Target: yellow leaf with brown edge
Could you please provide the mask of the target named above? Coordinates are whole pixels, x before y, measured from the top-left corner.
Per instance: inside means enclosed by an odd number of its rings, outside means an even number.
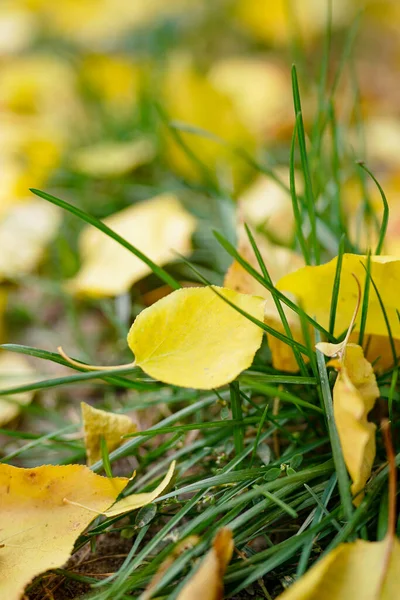
[[[223,577],[227,566],[231,559],[234,547],[231,530],[227,528],[221,528],[217,533],[213,541],[211,550],[208,552],[195,573],[186,584],[178,595],[177,600],[222,600],[223,596]]]
[[[123,436],[133,432],[137,431],[137,427],[127,415],[113,413],[95,408],[82,401],[81,408],[84,433],[84,437],[88,466],[92,465],[102,458],[101,447],[101,439],[105,439],[107,450],[109,453],[125,442]]]
[[[324,328],[329,329],[330,307],[337,261],[337,257],[327,263],[319,266],[306,266],[281,278],[276,285],[279,290],[292,293],[297,299],[306,312],[314,317]],[[397,292],[400,282],[400,259],[395,256],[372,256],[370,262],[370,272],[373,280],[381,296],[389,321],[393,338],[400,340],[400,323],[397,315],[398,301]],[[363,291],[365,285],[367,257],[363,255],[344,254],[343,259],[336,315],[334,335],[339,335],[348,328],[348,324],[351,320],[357,295],[353,274],[357,278]],[[371,342],[374,341],[367,353],[368,360],[372,362],[379,358],[375,368],[382,369],[393,364],[393,359],[388,350],[390,346],[387,327],[377,296],[371,283],[369,297],[368,313],[365,329],[366,341],[371,335]],[[360,314],[355,322],[354,332],[358,332],[360,327]],[[373,341],[377,335],[379,340]]]
[[[163,194],[118,212],[105,219],[104,223],[160,266],[176,259],[176,252],[187,256],[191,250],[191,238],[196,226],[196,219],[187,212],[175,196],[171,194]],[[83,260],[82,267],[74,279],[69,282],[69,289],[76,294],[95,297],[116,296],[127,292],[133,284],[152,272],[146,264],[117,242],[102,232],[89,226],[83,232],[80,239],[80,248]]]
[[[280,600],[393,600],[400,597],[400,579],[398,575],[400,564],[400,544],[397,538],[391,539],[389,535],[381,542],[368,542],[361,539],[351,543],[341,544],[322,558],[303,576],[288,589],[277,598]]]
[[[0,390],[3,390],[31,383],[38,377],[35,377],[35,371],[24,357],[18,354],[1,352],[0,357]],[[15,419],[21,411],[21,407],[28,405],[33,400],[34,392],[29,391],[6,396],[0,396],[0,428],[14,419]]]
[[[135,320],[128,335],[128,344],[135,356],[135,364],[141,367],[147,374],[156,379],[176,386],[200,389],[211,389],[227,384],[236,378],[242,371],[251,366],[255,354],[262,342],[263,330],[226,302],[224,298],[261,322],[264,314],[264,298],[242,294],[223,288],[211,287],[179,289],[142,311]]]
[[[238,262],[234,261],[225,275],[224,286],[239,292],[263,296],[265,300],[264,322],[280,333],[286,333],[271,293],[260,283]],[[273,282],[292,270],[300,268],[304,263],[303,258],[290,250],[270,243],[264,236],[252,234]],[[272,364],[275,369],[290,372],[297,372],[299,367],[292,348],[287,344],[267,333],[268,344],[272,355]],[[240,226],[239,233],[238,253],[255,269],[261,274],[261,270],[244,228]],[[304,339],[300,321],[296,313],[281,303],[287,319],[293,338],[300,343],[304,343]]]
[[[76,540],[94,518],[93,511],[64,501],[66,497],[80,504],[89,505],[99,512],[106,510],[116,499],[129,481],[125,478],[106,478],[95,474],[83,465],[53,466],[44,466],[26,469],[0,463],[0,496],[1,500],[0,521],[0,597],[9,600],[18,600],[22,597],[24,588],[34,577],[47,570],[62,567],[69,558]]]
[[[370,476],[376,452],[375,431],[376,425],[368,421],[368,414],[372,409],[380,393],[372,366],[364,357],[363,351],[360,346],[348,343],[341,357],[333,360],[328,363],[338,369],[339,373],[333,389],[333,404],[334,416],[345,463],[352,480],[351,490],[354,504],[358,507],[363,497],[363,491],[366,483]]]
[[[140,493],[131,494],[117,502],[107,510],[102,512],[102,514],[108,517],[113,517],[127,513],[152,503],[169,485],[173,477],[176,463],[176,461],[172,461],[166,474],[158,486],[153,491]]]

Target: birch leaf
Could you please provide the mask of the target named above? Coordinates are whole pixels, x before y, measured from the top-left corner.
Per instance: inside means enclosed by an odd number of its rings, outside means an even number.
[[[5,389],[31,383],[34,378],[35,372],[23,356],[11,353],[1,353],[0,358],[0,389]],[[21,407],[29,404],[33,398],[34,392],[15,393],[13,396],[0,397],[0,427],[1,427],[13,420],[20,413]]]
[[[177,600],[222,600],[223,596],[223,577],[227,566],[231,559],[234,547],[231,530],[227,528],[222,528],[217,533],[214,539],[212,547],[203,560],[194,575],[187,583],[178,595]]]
[[[73,165],[76,170],[88,176],[102,178],[108,178],[119,177],[128,173],[138,167],[151,161],[155,154],[155,149],[153,144],[149,140],[143,139],[127,142],[104,142],[91,146],[79,149],[73,158]]]
[[[176,462],[173,460],[165,476],[158,486],[151,492],[132,494],[115,503],[114,505],[107,510],[102,512],[102,514],[108,517],[113,517],[127,513],[152,503],[166,489],[170,483],[174,474]]]
[[[123,436],[136,431],[137,427],[128,416],[109,412],[97,409],[83,402],[82,402],[81,407],[87,458],[87,464],[90,466],[102,458],[101,447],[101,438],[105,440],[108,452],[110,452],[124,443]]]
[[[323,558],[292,586],[279,596],[279,600],[352,600],[356,599],[369,600],[391,600],[400,597],[400,581],[398,574],[400,563],[400,544],[397,538],[392,539],[388,536],[382,542],[369,542],[362,540],[346,544],[341,544]]]
[[[271,293],[250,274],[235,260],[225,275],[224,286],[242,293],[260,295],[266,299],[265,305],[264,322],[280,333],[286,333]],[[300,268],[304,263],[303,258],[288,249],[269,243],[266,238],[256,235],[255,241],[273,282],[292,270]],[[290,346],[267,333],[268,344],[272,355],[272,364],[275,369],[290,372],[298,372],[298,364]],[[261,271],[245,230],[242,226],[239,230],[239,239],[238,250],[241,256],[255,269],[261,274]],[[300,320],[293,310],[282,305],[293,336],[295,340],[304,343],[303,335]]]
[[[380,395],[372,365],[365,359],[362,348],[354,344],[348,344],[342,359],[331,361],[331,365],[340,370],[333,390],[334,416],[346,466],[352,479],[351,491],[354,497],[353,501],[358,507],[363,497],[363,490],[371,473],[376,451],[375,434],[376,426],[368,420],[368,414],[372,409],[376,400]]]
[[[135,356],[135,362],[151,377],[173,385],[201,389],[212,389],[229,383],[242,371],[251,365],[255,354],[262,342],[263,330],[241,314],[216,293],[216,291],[239,308],[259,320],[263,319],[265,301],[260,297],[241,294],[227,289],[215,287],[179,289],[141,312],[134,322],[128,335],[128,343]]]
[[[191,237],[197,224],[194,217],[185,210],[175,196],[170,194],[163,194],[123,210],[105,219],[104,223],[159,265],[163,265],[176,258],[175,251],[186,256],[191,250]],[[77,275],[69,284],[70,290],[78,294],[97,297],[114,296],[127,292],[134,283],[151,273],[150,268],[138,258],[107,235],[89,226],[83,232],[80,239],[80,246],[83,262],[81,269]]]
[[[93,512],[81,506],[83,504],[89,505],[99,512],[106,510],[115,500],[127,484],[128,478],[106,478],[95,474],[86,467],[79,465],[57,466],[45,466],[29,469],[19,468],[0,463],[0,493],[1,501],[0,524],[0,597],[9,600],[17,600],[21,598],[25,587],[35,576],[47,570],[62,567],[71,554],[75,541],[94,518]],[[65,503],[66,497],[80,505]]]

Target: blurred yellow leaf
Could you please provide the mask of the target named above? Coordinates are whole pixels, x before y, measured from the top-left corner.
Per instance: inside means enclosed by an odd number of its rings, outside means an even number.
[[[0,357],[0,389],[6,389],[31,383],[35,378],[35,372],[25,358],[19,354],[1,352]],[[20,407],[29,404],[33,398],[34,392],[25,392],[15,394],[11,396],[0,396],[0,427],[1,427],[13,420],[20,412]]]
[[[42,258],[46,247],[56,233],[61,219],[60,211],[52,205],[41,200],[32,199],[23,203],[17,203],[10,208],[0,220],[0,280],[19,278],[35,269]]]
[[[225,274],[224,286],[242,293],[262,296],[266,299],[264,317],[264,322],[280,333],[286,333],[271,293],[235,260]],[[283,275],[303,266],[304,262],[303,258],[287,248],[277,246],[271,243],[263,236],[253,234],[258,248],[269,273],[273,283]],[[290,346],[267,333],[268,344],[271,350],[273,367],[278,370],[293,372],[298,371],[298,364]],[[261,270],[244,228],[240,226],[239,233],[238,253],[255,269],[261,274]],[[300,343],[304,342],[300,320],[292,310],[282,304],[293,338]]]
[[[339,373],[333,389],[333,404],[335,421],[346,465],[352,479],[351,491],[354,497],[353,503],[358,506],[363,498],[363,489],[370,476],[376,452],[375,433],[376,426],[368,420],[368,414],[372,409],[376,400],[380,395],[372,365],[365,359],[362,348],[358,345],[349,343],[344,350],[342,356],[328,363],[338,369]]]
[[[169,384],[198,389],[212,389],[229,383],[242,371],[251,365],[255,354],[262,342],[263,330],[241,314],[220,297],[217,292],[238,307],[259,320],[263,319],[265,301],[260,297],[241,294],[234,291],[215,287],[189,288],[177,290],[141,312],[134,322],[128,335],[128,343],[135,356],[135,362],[148,374],[154,378]]]
[[[164,98],[167,111],[171,120],[179,123],[184,127],[198,129],[193,133],[179,129],[177,133],[184,147],[168,131],[166,154],[166,158],[176,171],[191,179],[200,180],[204,177],[204,169],[212,178],[217,174],[225,175],[228,181],[240,182],[248,167],[244,160],[234,155],[233,148],[250,150],[254,149],[254,137],[242,121],[231,99],[213,86],[209,79],[179,57],[167,70],[164,88]]]
[[[137,427],[128,416],[100,410],[82,402],[81,408],[84,432],[84,436],[87,458],[87,464],[90,466],[102,458],[101,447],[101,439],[104,438],[109,453],[117,448],[126,441],[122,436],[136,431]]]
[[[393,600],[400,597],[400,581],[398,574],[400,563],[400,544],[397,538],[386,537],[382,542],[369,542],[361,540],[351,543],[341,544],[323,558],[292,586],[279,596],[279,600]]]
[[[137,493],[129,495],[117,502],[107,510],[102,512],[102,514],[108,517],[113,517],[127,513],[152,503],[166,489],[170,483],[174,474],[176,461],[172,461],[165,476],[158,486],[151,492]]]
[[[197,224],[194,217],[185,210],[176,197],[170,194],[164,194],[132,206],[108,217],[104,221],[110,228],[135,246],[157,264],[162,265],[176,258],[174,251],[184,255],[189,254],[191,249],[191,237]],[[80,239],[80,245],[83,262],[81,269],[77,275],[69,284],[70,290],[81,295],[94,296],[114,296],[127,292],[131,286],[151,272],[148,266],[121,245],[105,234],[91,227],[87,227],[83,232]]]
[[[73,168],[86,175],[93,177],[106,178],[119,177],[152,160],[155,154],[155,149],[153,144],[148,140],[144,139],[141,139],[129,142],[103,142],[77,150],[72,160]]]
[[[65,502],[66,497],[78,503],[89,505],[100,513],[111,505],[127,484],[128,478],[106,478],[95,474],[86,467],[80,465],[58,466],[44,466],[28,469],[19,468],[0,463],[0,494],[1,500],[0,525],[0,597],[9,600],[18,600],[22,597],[25,586],[37,575],[47,570],[62,567],[69,557],[73,549],[74,542],[94,518],[93,511]]]
[[[223,596],[223,577],[227,566],[231,559],[234,547],[231,530],[227,528],[222,528],[217,533],[213,541],[212,548],[206,555],[196,572],[186,584],[178,595],[177,600],[222,600]]]
[[[337,258],[328,263],[318,266],[307,266],[283,277],[277,282],[277,289],[294,294],[306,312],[314,317],[325,328],[329,327],[330,308]],[[400,282],[400,259],[395,256],[371,256],[370,272],[380,294],[390,323],[392,335],[396,340],[400,339],[400,324],[396,311],[398,307],[397,289]],[[335,325],[335,335],[339,335],[346,330],[351,319],[357,297],[353,274],[355,275],[364,291],[366,272],[363,265],[367,266],[367,256],[344,253],[342,266]],[[376,294],[371,283],[369,296],[368,315],[366,322],[365,332],[366,336],[371,335],[367,358],[373,363],[379,356],[378,368],[392,364],[394,359],[388,353],[389,343],[387,326]],[[354,332],[359,331],[360,315],[355,322]]]

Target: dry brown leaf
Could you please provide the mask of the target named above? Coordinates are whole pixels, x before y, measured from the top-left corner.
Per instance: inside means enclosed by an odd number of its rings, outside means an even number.
[[[81,408],[84,432],[84,436],[87,458],[87,463],[89,466],[100,460],[102,456],[101,449],[101,438],[105,440],[108,452],[117,448],[126,441],[123,436],[133,432],[137,431],[137,427],[128,416],[100,410],[82,402]]]
[[[222,600],[223,596],[223,577],[227,566],[231,559],[234,546],[231,529],[223,528],[216,533],[211,550],[208,552],[193,576],[186,584],[178,595],[177,600]]]
[[[66,497],[80,504],[87,504],[99,512],[106,510],[116,499],[129,481],[125,478],[106,478],[95,474],[83,465],[53,466],[45,466],[29,469],[19,468],[0,463],[0,496],[1,500],[0,523],[0,597],[5,600],[20,600],[26,585],[37,575],[50,569],[62,567],[71,554],[75,541],[94,518],[93,512],[83,507],[64,502]]]

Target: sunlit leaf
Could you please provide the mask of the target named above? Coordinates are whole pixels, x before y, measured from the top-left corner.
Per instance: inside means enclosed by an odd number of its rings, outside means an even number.
[[[234,546],[231,529],[225,528],[221,528],[217,533],[213,541],[212,548],[206,555],[199,567],[193,576],[186,584],[178,595],[177,600],[222,600],[223,596],[223,577],[227,566],[231,559]]]
[[[174,195],[164,194],[132,206],[112,215],[104,220],[105,224],[140,250],[158,265],[162,265],[176,258],[175,251],[187,256],[191,250],[191,237],[196,225],[195,218],[186,211]],[[99,297],[119,295],[128,291],[132,285],[150,273],[150,268],[116,241],[91,226],[83,231],[80,241],[83,263],[78,275],[68,284],[71,291],[83,295]]]
[[[84,433],[84,437],[87,457],[87,464],[90,466],[102,458],[101,443],[102,437],[105,441],[108,452],[110,452],[124,443],[123,436],[136,431],[137,427],[128,416],[122,414],[118,414],[97,409],[83,402],[82,401],[81,406]]]
[[[398,576],[400,561],[400,544],[397,538],[392,539],[387,538],[379,542],[369,542],[362,540],[346,544],[341,544],[325,556],[291,587],[279,596],[279,600],[352,600],[356,599],[369,600],[392,600],[400,596],[400,580]]]
[[[11,353],[6,353],[2,352],[0,355],[0,389],[5,389],[27,384],[32,382],[35,378],[35,371],[23,356]],[[3,426],[11,421],[19,414],[21,407],[27,405],[32,401],[34,393],[32,392],[13,394],[12,396],[0,398],[0,426]]]
[[[262,321],[265,301],[260,297],[241,294],[228,289],[206,287],[179,289],[141,312],[133,324],[128,336],[128,343],[135,356],[135,361],[147,374],[163,382],[190,388],[207,389],[218,387],[230,382],[242,371],[250,366],[262,340],[263,330],[222,299],[219,294],[253,317]]]
[[[94,518],[93,512],[83,507],[64,502],[66,498],[81,504],[89,505],[99,512],[106,510],[115,500],[127,484],[128,478],[107,478],[96,475],[86,467],[80,465],[58,466],[45,466],[29,469],[19,468],[0,463],[0,494],[1,500],[0,523],[0,597],[9,600],[20,600],[26,585],[37,575],[49,569],[62,567],[69,557],[73,549],[74,542]]]

